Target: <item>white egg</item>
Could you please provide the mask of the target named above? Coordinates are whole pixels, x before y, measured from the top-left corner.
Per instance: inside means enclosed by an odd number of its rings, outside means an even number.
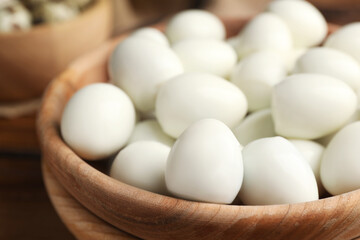
[[[157,193],[167,195],[167,191],[165,181],[165,176],[166,162],[170,151],[170,147],[158,142],[150,141],[138,141],[127,146],[119,152],[111,166],[110,176],[125,183],[145,190]]]
[[[179,137],[182,132],[192,123],[203,118],[213,118],[222,121],[231,128],[236,126],[240,122],[247,112],[247,102],[245,96],[238,87],[224,79],[215,75],[204,73],[186,73],[174,78],[163,84],[159,91],[156,101],[156,115],[160,125],[165,133],[175,138]]]
[[[289,0],[283,0],[279,1],[274,1],[269,4],[268,10],[282,18],[286,23],[290,30],[293,38],[294,47],[298,48],[305,47],[311,47],[320,44],[325,38],[328,31],[327,26],[326,20],[319,10],[307,1]]]
[[[272,114],[276,132],[280,135],[290,138],[303,139],[314,139],[322,137],[342,127],[355,112],[357,105],[357,99],[353,90],[346,84],[342,81],[329,76],[317,74],[296,74],[288,77],[274,88],[272,98]]]
[[[192,200],[208,202],[229,204],[234,200],[241,186],[243,177],[243,167],[241,151],[242,148],[231,131],[226,125],[219,121],[214,119],[204,119],[194,123],[186,129],[182,135],[178,138],[170,152],[167,163],[165,175],[166,184],[170,192],[176,196],[187,199]]]
[[[236,49],[240,58],[241,58],[254,52],[262,50],[271,50],[283,53],[283,52],[287,52],[292,49],[293,45],[291,34],[285,22],[281,18],[276,15],[272,13],[261,13],[251,20],[245,27],[241,32],[238,44]]]
[[[237,127],[235,127],[233,131],[240,144],[244,146],[253,141],[261,138],[272,137],[276,136],[276,135],[270,109],[264,109],[252,113],[245,118]]]
[[[187,10],[179,13],[174,16],[169,22],[165,30],[165,33],[170,41],[173,43],[182,40],[190,38],[208,38],[221,40],[225,39],[226,34],[224,25],[218,17],[211,13],[203,10]]]
[[[239,62],[233,70],[230,80],[241,89],[247,98],[249,111],[255,111],[270,107],[272,88],[286,77],[287,73],[287,70],[282,58],[279,54],[271,51],[259,51],[244,58]]]
[[[321,165],[321,172],[320,172],[322,183],[328,192],[334,195],[340,194],[355,190],[360,188],[360,160],[359,162],[360,150],[359,146],[360,138],[360,120],[345,127],[336,134],[329,144],[324,153]]]
[[[61,120],[61,134],[65,141],[75,153],[87,160],[96,160],[106,158],[120,150],[127,142],[135,125],[135,110],[131,101],[127,95],[122,90],[111,84],[101,83],[95,83],[87,86],[81,89],[74,94],[66,105],[63,112]]]
[[[294,69],[294,73],[317,73],[332,76],[347,83],[351,87],[355,90],[359,89],[360,85],[360,64],[353,58],[349,55],[345,53],[338,50],[324,47],[319,47],[308,50],[300,59],[299,58],[296,64]]]
[[[141,112],[150,112],[154,110],[155,100],[158,89],[161,84],[171,78],[183,72],[183,68],[181,62],[174,52],[170,48],[146,39],[133,37],[131,37],[126,39],[117,46],[112,55],[109,64],[109,70],[111,81],[116,85],[123,89],[130,97],[133,101],[137,109]]]
[[[308,163],[294,146],[287,140],[281,137],[273,137],[256,140],[247,145],[242,151],[244,164],[244,180],[239,195],[240,199],[246,204],[256,205],[279,204],[286,204],[311,201],[319,199],[316,180],[311,168]]]
[[[171,146],[174,144],[175,140],[163,132],[159,124],[156,120],[146,120],[140,122],[136,124],[131,136],[128,142],[128,144],[139,141],[154,141],[159,142],[166,145]]]
[[[360,64],[360,22],[355,22],[346,25],[341,28],[330,35],[327,39],[324,45],[325,46],[330,48],[334,48],[338,50],[342,51],[350,55],[356,59],[359,64]]]
[[[237,56],[236,52],[230,45],[223,41],[215,39],[187,39],[175,43],[172,47],[174,51],[180,59],[184,67],[184,71],[187,72],[198,71],[210,73],[223,77],[228,77],[231,71],[235,65],[237,60]]]
[[[312,169],[316,179],[319,192],[320,196],[324,194],[325,190],[321,182],[320,175],[320,170],[321,162],[324,150],[324,147],[318,143],[317,143],[313,141],[305,140],[300,140],[290,139],[289,141],[291,142],[302,155],[304,158],[310,165]]]
[[[143,27],[133,32],[130,36],[133,37],[138,37],[147,39],[155,42],[165,46],[169,46],[169,42],[164,33],[163,34],[160,30],[150,27]]]

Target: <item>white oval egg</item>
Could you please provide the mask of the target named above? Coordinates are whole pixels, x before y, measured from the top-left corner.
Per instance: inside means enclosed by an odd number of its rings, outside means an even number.
[[[360,120],[349,125],[348,125],[338,132],[331,141],[326,149],[322,160],[320,173],[322,182],[326,190],[331,194],[336,195],[355,190],[360,188],[360,160],[359,162],[360,150],[359,146],[360,138]]]
[[[261,138],[272,137],[276,136],[276,135],[270,109],[264,109],[252,113],[245,118],[237,127],[235,127],[233,131],[240,144],[244,146],[253,141]]]
[[[207,11],[203,10],[187,10],[179,13],[172,17],[166,27],[165,32],[167,36],[171,43],[190,38],[208,38],[221,40],[225,39],[226,34],[224,25],[218,17],[211,13]]]
[[[238,87],[224,79],[215,75],[204,73],[186,73],[174,78],[163,84],[159,91],[156,101],[156,115],[160,125],[165,133],[175,138],[179,137],[182,132],[192,123],[203,118],[213,118],[222,121],[231,128],[236,126],[240,122],[247,112],[247,102],[245,96]]]
[[[172,47],[174,51],[180,59],[183,65],[185,72],[190,72],[195,71],[211,73],[225,78],[228,77],[231,71],[235,65],[237,60],[237,56],[236,52],[230,45],[223,41],[215,39],[185,39],[187,40],[180,41],[174,44]]]
[[[345,124],[356,111],[357,103],[356,93],[344,82],[335,78],[329,76],[317,74],[295,74],[288,77],[280,83],[273,89],[272,100],[272,114],[277,134],[288,138],[305,139],[314,139],[322,137],[338,129]]]
[[[95,83],[87,86],[81,89],[74,94],[65,106],[61,120],[61,134],[65,141],[75,153],[87,160],[96,160],[106,158],[120,150],[127,142],[135,125],[135,109],[130,99],[122,90],[111,84],[101,83]]]
[[[314,142],[315,141],[303,140],[299,140],[291,139],[289,140],[303,156],[305,160],[309,163],[312,169],[316,179],[319,192],[320,196],[324,194],[325,190],[321,182],[320,175],[320,170],[321,162],[324,150],[324,147],[318,143]]]
[[[240,41],[240,36],[236,36],[226,39],[226,42],[234,49],[236,49],[237,43],[238,45],[238,41]]]
[[[342,27],[338,30],[331,34],[327,39],[324,45],[325,47],[334,48],[338,50],[342,51],[350,55],[357,60],[357,61],[360,65],[360,22],[355,22],[346,25]]]
[[[162,45],[146,39],[134,37],[131,37],[126,39],[117,46],[113,53],[109,62],[109,70],[111,81],[116,85],[123,89],[130,97],[133,101],[136,108],[141,112],[150,112],[154,110],[155,100],[160,84],[177,75],[182,73],[183,71],[182,63],[171,48]]]
[[[331,76],[343,81],[346,83],[356,91],[360,86],[360,64],[353,58],[349,55],[345,53],[338,50],[324,47],[316,47],[318,48],[313,48],[308,51],[297,60],[294,70],[294,73],[317,73]]]
[[[133,37],[138,37],[147,39],[155,42],[165,46],[169,46],[169,42],[164,33],[163,34],[160,30],[150,27],[143,27],[133,32],[130,36]]]
[[[276,15],[272,13],[261,13],[251,20],[240,33],[241,34],[236,49],[239,56],[241,58],[254,52],[262,50],[271,50],[283,53],[288,51],[293,48],[293,44],[291,34],[285,22],[281,18]]]
[[[319,10],[307,1],[289,0],[282,0],[280,1],[272,1],[268,6],[268,11],[272,12],[282,18],[289,28],[291,32],[293,40],[294,47],[298,48],[305,47],[311,47],[320,44],[325,38],[328,31],[327,26],[326,20]]]
[[[246,204],[255,205],[280,204],[286,204],[304,202],[316,200],[319,198],[316,180],[311,168],[307,162],[295,147],[287,140],[281,137],[274,137],[270,138],[265,138],[253,141],[245,147],[242,152],[244,164],[244,180],[239,195],[240,199]]]
[[[168,158],[165,175],[166,184],[169,191],[176,196],[186,199],[199,201],[230,204],[235,198],[241,186],[243,177],[243,167],[241,151],[242,148],[231,131],[226,125],[219,121],[214,119],[204,119],[194,123],[186,129],[182,135],[177,140],[172,148]]]
[[[249,111],[256,111],[261,109],[270,107],[272,88],[286,77],[287,73],[287,70],[282,58],[279,54],[271,51],[260,51],[249,55],[241,60],[236,66],[231,74],[230,81],[239,87],[243,92],[247,98]]]
[[[146,120],[140,122],[136,124],[131,136],[128,142],[128,144],[139,141],[155,141],[170,146],[172,146],[175,141],[174,139],[164,133],[161,128],[159,124],[156,120]]]
[[[110,172],[110,176],[124,183],[149,191],[161,194],[167,195],[167,191],[165,181],[165,176],[166,162],[170,151],[170,147],[158,142],[150,141],[138,141],[127,146],[119,152],[112,164]]]

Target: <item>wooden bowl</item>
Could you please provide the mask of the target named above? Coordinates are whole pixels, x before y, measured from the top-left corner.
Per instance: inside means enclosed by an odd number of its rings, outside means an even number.
[[[37,26],[28,31],[21,31],[17,32],[0,34],[0,102],[5,103],[28,100],[28,99],[40,97],[48,83],[57,75],[64,71],[68,64],[76,58],[100,45],[105,40],[109,37],[112,32],[113,20],[110,0],[97,0],[93,6],[77,17],[75,19],[52,25],[43,25]]]
[[[45,94],[37,124],[43,153],[43,159],[62,186],[84,206],[99,217],[116,227],[135,236],[145,239],[247,239],[255,240],[259,239],[327,239],[353,239],[360,236],[360,190],[316,201],[303,203],[265,206],[243,206],[212,204],[188,201],[160,195],[133,187],[113,179],[96,169],[76,155],[63,141],[59,132],[59,122],[64,106],[73,93],[85,85],[95,82],[102,82],[107,80],[107,59],[115,44],[126,36],[121,37],[105,44],[101,47],[81,58],[73,64],[49,86]],[[225,24],[232,34],[238,31],[244,23],[244,19],[235,21],[226,21]]]

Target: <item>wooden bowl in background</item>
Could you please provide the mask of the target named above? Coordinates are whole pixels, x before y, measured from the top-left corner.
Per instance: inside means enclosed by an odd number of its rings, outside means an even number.
[[[97,0],[92,6],[79,16],[71,20],[51,25],[48,24],[37,26],[28,31],[21,31],[17,32],[0,34],[0,103],[8,103],[36,98],[40,97],[48,83],[57,75],[63,71],[71,61],[98,46],[111,35],[113,27],[113,18],[110,0]]]
[[[156,194],[133,187],[113,179],[96,169],[80,158],[63,142],[59,132],[59,123],[64,106],[69,99],[77,90],[85,85],[95,82],[105,82],[107,78],[107,60],[115,44],[126,36],[121,37],[105,44],[93,52],[86,55],[75,62],[60,76],[50,85],[45,94],[37,125],[43,152],[43,160],[62,186],[85,207],[104,220],[119,229],[141,238],[148,239],[247,239],[255,240],[272,239],[315,239],[319,240],[340,239],[353,239],[360,236],[360,190],[316,201],[303,203],[265,206],[243,206],[212,204],[188,201]],[[244,19],[235,21],[226,21],[226,26],[233,34],[239,30],[244,23]]]

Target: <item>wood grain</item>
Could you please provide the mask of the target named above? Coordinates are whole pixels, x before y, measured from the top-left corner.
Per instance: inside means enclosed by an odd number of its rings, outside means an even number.
[[[63,142],[59,133],[59,120],[64,106],[73,93],[84,85],[97,81],[107,81],[106,63],[112,48],[123,36],[112,42],[108,42],[99,49],[78,60],[69,69],[53,82],[46,92],[38,120],[38,132],[40,137],[44,160],[63,187],[84,206],[101,218],[120,229],[140,238],[149,239],[247,239],[255,240],[274,239],[317,239],[322,240],[337,239],[341,240],[354,239],[360,235],[360,190],[312,202],[295,204],[264,206],[243,206],[212,204],[187,201],[151,193],[122,183],[113,179],[94,168],[80,158]],[[239,26],[243,25],[244,20],[226,22],[227,27],[235,32],[235,28],[228,25]]]
[[[75,19],[60,23],[51,25],[40,25],[28,31],[22,31],[5,34],[0,34],[0,102],[5,103],[25,100],[40,97],[48,83],[58,74],[66,68],[69,63],[79,56],[97,47],[112,34],[112,19],[111,2],[108,0],[98,0],[96,4]]]
[[[126,240],[139,239],[117,229],[90,212],[85,208],[69,194],[66,191],[58,182],[50,170],[44,162],[42,162],[42,169],[44,181],[50,198],[56,210],[63,221],[70,231],[80,240],[96,240],[100,239],[113,240]]]

